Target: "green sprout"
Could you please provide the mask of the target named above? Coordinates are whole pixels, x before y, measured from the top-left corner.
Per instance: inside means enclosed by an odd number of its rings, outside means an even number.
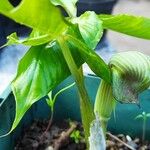
[[[74,129],[72,133],[70,134],[70,138],[74,140],[73,141],[77,144],[82,140],[85,138],[81,135],[81,131],[77,129]],[[70,127],[73,126],[71,125],[77,122],[74,122],[70,119],[68,119]]]
[[[71,134],[70,136],[75,142],[76,143],[78,144],[83,137],[82,138],[81,134],[79,130],[74,130]]]
[[[53,98],[52,96],[52,92],[51,90],[48,94],[48,98],[46,100],[47,103],[50,108],[51,112],[51,116],[46,130],[45,132],[47,132],[49,129],[52,123],[53,118],[54,114],[54,108],[56,101],[57,97],[62,93],[70,88],[75,85],[75,82],[63,88],[57,92],[54,96]]]
[[[150,113],[142,112],[142,113],[136,116],[135,119],[137,120],[138,119],[142,119],[143,120],[142,127],[142,141],[144,142],[146,134],[145,130],[146,132],[146,124],[149,117],[150,119]]]

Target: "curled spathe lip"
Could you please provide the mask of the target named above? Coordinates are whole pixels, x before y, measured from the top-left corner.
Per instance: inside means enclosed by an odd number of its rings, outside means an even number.
[[[109,65],[111,69],[112,73],[112,88],[113,94],[116,100],[121,102],[122,103],[139,103],[138,98],[138,94],[147,89],[150,85],[150,61],[149,56],[143,54],[139,52],[131,51],[127,52],[125,52],[119,53],[113,56],[110,61]]]

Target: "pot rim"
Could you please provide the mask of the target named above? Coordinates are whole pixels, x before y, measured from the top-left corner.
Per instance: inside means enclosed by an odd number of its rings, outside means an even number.
[[[114,3],[118,1],[116,0],[100,0],[102,1],[98,0],[100,1],[96,0],[90,0],[92,1],[88,0],[90,1],[84,0],[80,0],[82,1],[78,1],[78,4],[86,4],[84,3],[91,4],[99,4],[97,3],[102,4],[107,3],[114,2]]]

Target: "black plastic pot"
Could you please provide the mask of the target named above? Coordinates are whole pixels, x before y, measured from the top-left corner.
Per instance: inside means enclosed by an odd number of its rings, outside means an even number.
[[[17,32],[17,35],[21,37],[21,36],[25,36],[30,33],[31,29],[28,28],[22,25],[18,24],[10,19],[7,18],[1,15],[0,16],[0,46],[4,45],[6,43],[7,39],[6,37],[12,33],[15,32]]]
[[[28,32],[32,31],[28,28],[24,26],[19,24],[12,20],[0,14],[0,47],[5,44],[7,40],[6,37],[12,33],[15,32],[17,32],[17,35],[20,36],[24,36],[28,34],[30,33]],[[21,1],[22,0],[9,0],[9,1],[13,6],[17,6]],[[0,51],[2,50],[1,48]]]
[[[114,6],[116,4],[117,0],[79,0],[79,2],[77,4],[78,11],[77,14],[80,15],[86,11],[94,11],[98,14],[104,13],[107,14],[111,14]]]

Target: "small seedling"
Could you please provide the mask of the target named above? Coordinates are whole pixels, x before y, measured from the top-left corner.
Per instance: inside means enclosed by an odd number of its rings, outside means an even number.
[[[52,123],[54,112],[54,108],[56,100],[58,96],[59,95],[64,92],[64,91],[69,89],[70,88],[75,85],[75,82],[71,84],[58,91],[54,96],[53,98],[52,96],[52,92],[51,90],[48,94],[48,98],[46,100],[47,103],[50,108],[51,112],[51,116],[49,122],[49,123],[45,132],[48,131]]]
[[[76,144],[77,144],[82,140],[85,138],[81,135],[81,131],[77,129],[73,130],[73,131],[70,135],[70,139],[71,137]],[[71,127],[73,123],[74,125],[74,122],[72,122],[69,118],[69,124]]]
[[[74,142],[78,144],[82,138],[81,134],[79,130],[75,130],[71,133],[70,137],[74,140]]]
[[[144,142],[146,134],[145,135],[146,127],[146,123],[148,118],[150,118],[150,113],[142,112],[142,113],[136,116],[135,119],[142,119],[143,120],[142,127],[142,141]]]

